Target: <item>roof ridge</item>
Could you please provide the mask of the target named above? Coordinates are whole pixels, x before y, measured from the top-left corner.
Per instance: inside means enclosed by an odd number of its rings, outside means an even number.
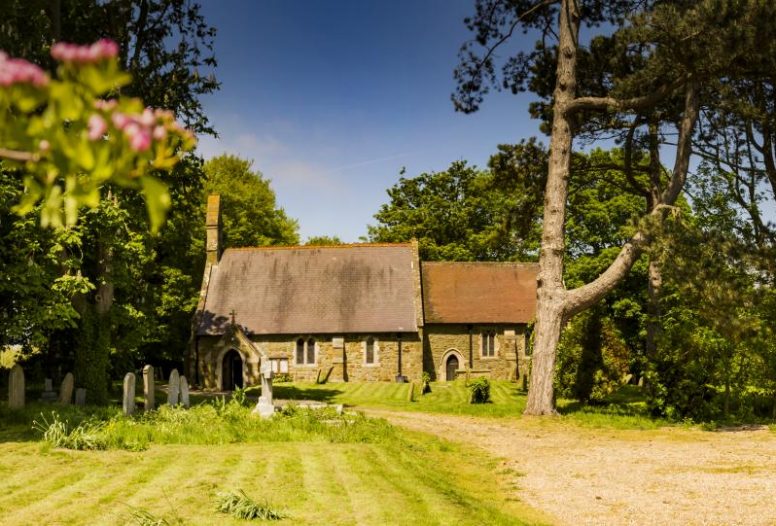
[[[539,262],[515,261],[430,261],[422,260],[421,263],[425,265],[427,264],[436,265],[482,265],[527,266],[538,266]]]
[[[310,250],[324,248],[348,248],[363,247],[367,248],[378,247],[408,247],[412,244],[408,242],[406,243],[349,243],[341,244],[319,245],[272,245],[253,247],[230,247],[225,249],[225,251],[251,251],[274,250],[285,250],[306,249]]]

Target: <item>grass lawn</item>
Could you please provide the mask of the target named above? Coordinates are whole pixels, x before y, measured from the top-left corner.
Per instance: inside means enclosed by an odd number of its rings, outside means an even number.
[[[358,420],[352,433],[318,431],[318,427],[278,421],[279,432],[254,433],[268,424],[245,423],[246,431],[240,431],[240,414],[227,410],[213,421],[212,433],[190,433],[206,412],[176,410],[151,424],[141,418],[109,424],[106,432],[154,437],[144,451],[79,451],[56,449],[38,439],[22,422],[36,411],[53,406],[36,406],[15,414],[5,410],[0,412],[0,524],[152,524],[134,520],[133,514],[141,511],[167,521],[153,524],[246,524],[241,520],[216,512],[217,492],[241,488],[257,502],[287,515],[279,524],[375,524],[542,524],[542,516],[508,495],[509,490],[520,483],[519,475],[507,470],[499,471],[498,462],[478,451],[424,435],[401,430],[371,419]],[[176,439],[203,443],[171,443]],[[361,431],[376,434],[373,440]],[[229,428],[219,435],[219,427]]]
[[[279,399],[302,400],[316,400],[356,407],[393,409],[405,411],[420,411],[472,416],[521,418],[526,402],[526,395],[515,383],[503,381],[491,381],[491,404],[469,404],[469,392],[463,380],[453,382],[431,384],[431,393],[420,396],[416,385],[413,401],[409,400],[410,384],[382,383],[329,383],[325,384],[291,383],[275,383],[274,396]],[[558,400],[558,409],[561,414],[560,421],[590,427],[608,427],[628,429],[651,429],[672,424],[666,420],[653,418],[648,415],[645,403],[638,387],[625,385],[619,392],[614,394],[606,405],[596,406],[583,405],[571,400]],[[258,395],[259,388],[249,388],[249,394]]]

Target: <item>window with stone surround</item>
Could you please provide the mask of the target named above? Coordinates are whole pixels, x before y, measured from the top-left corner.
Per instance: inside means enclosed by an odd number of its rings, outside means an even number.
[[[483,357],[491,357],[495,356],[496,348],[495,331],[487,331],[482,333],[481,338],[481,353]]]
[[[311,337],[306,340],[303,338],[299,338],[296,342],[296,365],[314,365],[316,362],[316,342],[314,338]]]
[[[375,338],[370,336],[363,342],[364,354],[364,365],[378,365],[378,344]]]

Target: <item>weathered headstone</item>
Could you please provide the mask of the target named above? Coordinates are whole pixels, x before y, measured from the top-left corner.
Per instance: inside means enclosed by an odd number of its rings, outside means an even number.
[[[145,410],[153,410],[155,406],[154,389],[155,391],[154,369],[151,365],[146,365],[143,369],[144,393],[144,406]]]
[[[180,378],[177,369],[173,369],[169,376],[168,387],[168,402],[170,406],[177,406],[180,392]]]
[[[41,396],[41,400],[44,401],[51,402],[55,401],[59,398],[57,394],[53,389],[53,382],[51,378],[46,378],[44,381],[44,390]]]
[[[73,398],[74,378],[72,373],[67,373],[64,378],[60,387],[58,402],[62,404],[71,404]]]
[[[87,390],[84,388],[77,388],[75,391],[75,406],[86,406],[86,400]]]
[[[268,418],[273,416],[275,411],[273,400],[272,383],[273,374],[271,360],[263,359],[261,365],[261,394],[254,412],[259,414],[263,418]]]
[[[135,391],[136,379],[134,374],[130,372],[125,375],[123,385],[123,402],[122,407],[124,415],[132,415],[135,411]]]
[[[180,403],[186,408],[190,408],[189,386],[187,380],[185,376],[180,376]]]
[[[9,390],[8,405],[10,409],[19,409],[24,407],[25,403],[25,379],[22,367],[18,364],[13,366],[10,372],[9,381]]]

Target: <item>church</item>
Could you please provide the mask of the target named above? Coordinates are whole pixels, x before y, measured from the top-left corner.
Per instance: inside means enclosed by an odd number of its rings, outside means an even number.
[[[327,246],[274,246],[222,249],[220,197],[215,195],[208,198],[206,217],[206,262],[186,369],[189,376],[206,389],[224,391],[259,383],[261,356],[271,361],[273,371],[296,381],[319,382],[420,381],[423,371],[439,382],[474,377],[517,381],[528,373],[527,330],[535,315],[537,265],[531,263],[421,262],[417,243],[365,243]]]

